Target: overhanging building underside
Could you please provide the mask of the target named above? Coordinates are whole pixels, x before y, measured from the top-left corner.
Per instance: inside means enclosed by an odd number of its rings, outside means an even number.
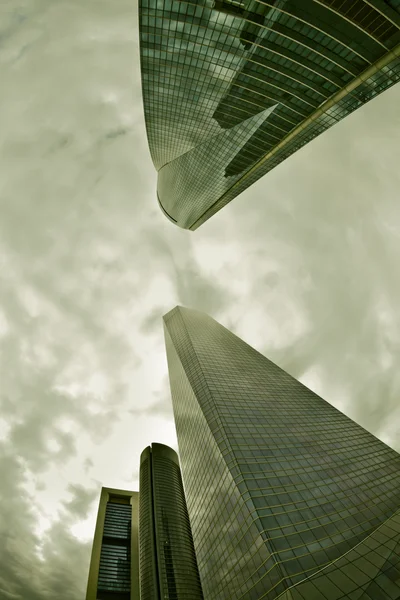
[[[398,81],[400,77],[400,0],[277,0],[268,2],[255,0],[140,0],[140,33],[143,97],[148,140],[153,161],[158,173],[158,199],[163,212],[179,226],[194,230],[249,186],[313,138]]]

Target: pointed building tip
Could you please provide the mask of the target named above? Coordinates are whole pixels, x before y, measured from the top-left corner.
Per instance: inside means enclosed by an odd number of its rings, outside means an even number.
[[[172,317],[175,312],[179,312],[182,308],[183,309],[187,308],[181,305],[176,305],[175,307],[163,315],[163,321],[165,322],[171,317]]]

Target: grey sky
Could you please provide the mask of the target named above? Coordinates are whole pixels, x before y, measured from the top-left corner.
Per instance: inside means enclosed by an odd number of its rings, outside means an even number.
[[[139,452],[153,440],[176,446],[169,394],[161,315],[178,303],[206,311],[392,446],[400,451],[399,361],[400,341],[400,209],[399,200],[400,86],[393,88],[279,166],[194,233],[176,228],[160,213],[155,196],[156,177],[147,149],[141,101],[136,5],[126,0],[74,0],[3,0],[0,7],[0,76],[2,95],[0,114],[1,198],[0,241],[0,565],[0,600],[81,600],[84,594],[99,486],[136,488]]]

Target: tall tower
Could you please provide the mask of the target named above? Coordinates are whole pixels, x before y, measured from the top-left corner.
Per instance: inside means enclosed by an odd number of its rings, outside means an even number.
[[[400,0],[139,0],[141,66],[144,109],[150,153],[158,173],[158,201],[165,215],[180,227],[194,230],[258,179],[319,134],[392,85],[400,79]]]
[[[139,571],[138,548],[138,492],[134,492],[103,487],[101,491],[98,514],[95,531],[89,573],[86,600],[139,600]]]
[[[400,598],[400,513],[400,455],[205,314],[177,306],[164,317],[166,345],[177,436],[187,503],[205,600],[271,600],[279,597],[286,600],[395,599]]]
[[[203,600],[203,597],[183,488],[178,457],[174,450],[162,444],[154,443],[142,452],[140,464],[139,538],[140,568],[140,600]]]

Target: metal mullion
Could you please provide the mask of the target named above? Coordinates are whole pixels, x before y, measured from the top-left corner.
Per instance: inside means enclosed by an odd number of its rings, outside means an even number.
[[[387,46],[372,34],[375,32],[370,32],[366,29],[354,22],[351,18],[346,16],[350,12],[350,8],[346,13],[340,13],[333,7],[326,3],[322,0],[314,0],[314,2],[323,6],[337,15],[361,31],[376,42],[378,44],[387,51],[390,49]],[[362,9],[361,9],[354,15],[354,19],[360,13]],[[362,57],[365,61],[371,64],[368,60]],[[354,53],[359,54],[355,50],[351,49]]]
[[[277,103],[279,103],[283,104],[290,110],[291,110],[296,113],[300,116],[304,118],[306,118],[307,115],[302,114],[300,111],[289,106],[287,106],[285,102],[262,93],[242,85],[240,86],[236,84],[233,84],[242,89],[245,89],[254,93],[258,94],[259,96],[267,98]],[[309,105],[315,110],[319,107],[317,106]],[[273,86],[271,87],[275,87],[278,89],[282,89],[277,86]],[[285,90],[281,90],[285,92],[287,91]],[[293,94],[292,95],[296,97],[298,97]]]
[[[364,8],[368,8],[367,7],[365,4],[354,14],[354,18],[356,18],[361,12]],[[347,15],[350,11],[350,7],[349,10],[345,14]],[[368,11],[366,16],[370,15],[369,14]],[[351,20],[350,16],[349,19]],[[371,13],[373,12],[371,11],[370,11]]]
[[[348,0],[343,0],[341,5],[340,8],[341,8],[345,5]]]
[[[314,48],[300,41],[293,37],[289,36],[278,30],[262,26],[266,29],[268,29],[277,35],[282,37],[285,39],[289,40],[294,43],[301,46],[314,53],[320,56],[324,59],[327,60],[342,70],[347,72],[354,77],[357,75],[351,71],[325,54]],[[369,61],[363,57],[361,57],[363,61],[369,63]],[[354,51],[350,49],[350,51],[354,53]],[[331,52],[328,48],[327,51]],[[259,45],[258,43],[254,45]]]
[[[300,66],[330,82],[333,85],[339,88],[341,87],[327,76],[329,75],[323,75],[317,71],[303,64],[299,61],[296,61],[282,53],[268,47],[269,51],[291,62]],[[291,38],[290,39],[295,43],[321,56],[330,62],[334,62],[330,58],[307,46],[305,46],[301,43]],[[335,65],[355,78],[356,74],[347,69],[335,62],[333,63]],[[163,62],[155,57],[147,57],[148,63],[155,62],[158,64],[165,65]],[[270,30],[286,39],[289,39],[281,33],[274,30]],[[265,50],[266,48],[259,44],[254,43],[253,45]],[[166,46],[164,51],[173,54],[172,50],[168,50]],[[206,45],[210,47],[206,44],[202,44],[199,42],[193,42],[198,45]],[[249,58],[248,60],[252,62],[257,62],[257,64],[262,64]],[[199,28],[204,27],[199,25]],[[177,65],[180,63],[173,63]],[[232,35],[232,37],[238,37]]]
[[[385,12],[381,10],[381,7],[376,5],[376,0],[364,0],[365,3],[374,9],[380,14],[389,22],[398,29],[400,29],[400,15],[393,9],[388,5],[385,5],[385,10],[394,16],[391,16]]]
[[[388,20],[384,19],[383,19],[376,28],[372,30],[373,32],[374,33],[383,25],[388,24],[388,28],[392,25],[386,21]],[[381,15],[378,13],[374,20],[369,23],[369,27],[372,29],[372,26],[375,21],[379,19],[382,15]]]
[[[384,35],[386,33],[387,35],[387,32],[390,28],[392,25],[388,23],[387,29],[382,33],[379,35]],[[379,30],[379,28],[385,25],[385,22],[384,22],[379,25],[378,26],[375,31]],[[398,29],[397,31],[399,31]],[[387,21],[386,22],[387,24]]]
[[[290,107],[286,105],[284,101],[276,98],[272,98],[259,91],[249,88],[244,85],[239,85],[236,83],[232,85],[239,88],[244,89],[257,94],[263,97],[270,98],[275,102],[284,104],[294,112],[298,114],[303,117],[307,116],[298,110]],[[264,81],[265,84],[280,90],[285,93],[287,93],[308,105],[315,110],[320,104],[314,105],[304,100],[296,95],[291,93],[284,89],[276,85],[272,84],[268,81]]]
[[[300,521],[296,521],[295,526],[309,523],[310,521],[317,520],[334,515],[336,516],[340,514],[341,511],[333,511],[323,515],[319,517],[314,517],[311,519]],[[378,503],[377,498],[368,504],[363,505],[363,507],[359,512],[363,512],[366,510],[372,510]],[[274,531],[278,529],[284,529],[293,526],[293,523],[289,524],[275,527],[268,528],[268,530],[263,531]],[[336,519],[329,522],[332,523],[336,523],[337,521],[341,521],[348,517],[339,517]],[[358,506],[353,506],[353,511],[358,511]],[[296,511],[290,511],[282,514],[288,514]],[[267,517],[258,517],[260,520]],[[347,516],[353,516],[353,512],[351,514]],[[321,526],[321,524],[317,526]],[[308,529],[312,529],[311,527]]]
[[[291,62],[300,66],[301,67],[306,69],[312,73],[321,77],[336,87],[338,88],[342,87],[336,83],[326,75],[322,75],[310,67],[301,63],[301,62],[295,60],[291,58],[286,55],[281,53],[276,50],[269,47],[268,51],[281,57]],[[258,46],[265,50],[266,48],[262,46]],[[354,76],[352,73],[347,71],[350,75]],[[340,68],[345,71],[341,66]],[[287,49],[282,47],[280,48]],[[329,74],[329,72],[326,73]]]
[[[290,40],[295,43],[320,56],[326,60],[334,64],[341,69],[347,72],[354,77],[357,75],[354,73],[339,63],[338,63],[329,57],[308,45],[307,45],[300,41],[286,35],[279,31],[274,29],[267,26],[256,23],[256,25],[266,30],[271,31],[275,34]],[[359,54],[352,49],[346,46],[342,43],[332,38],[339,44],[345,47],[354,54]],[[363,61],[369,64],[371,63],[367,59],[360,55],[358,55]],[[208,27],[201,25],[196,26],[207,31]],[[261,48],[266,49],[262,45],[254,43],[253,45]],[[232,35],[233,38],[240,39],[240,35]],[[195,44],[204,45],[211,47],[207,44],[199,44],[199,42],[195,42]],[[297,18],[293,15],[287,15],[295,19]],[[306,22],[303,23],[310,26],[310,24]],[[321,30],[321,33],[326,34],[325,32]],[[300,19],[296,19],[300,21]]]
[[[298,96],[292,92],[270,82],[270,80],[262,79],[252,74],[245,72],[247,73],[243,73],[244,76],[254,79],[261,82],[261,83],[271,85],[280,89],[284,92],[288,93],[291,95],[308,104],[314,108],[320,104],[316,105],[312,104],[303,98]],[[320,94],[321,95],[322,95],[324,99],[328,99],[329,95],[327,96]],[[282,77],[282,74],[277,71],[275,72],[278,72]],[[236,82],[235,84],[232,85],[236,85]],[[273,70],[275,69],[270,69]]]
[[[284,134],[286,135],[290,130],[289,131],[281,128],[279,126],[272,124],[274,123],[269,123],[270,126],[280,130]],[[278,137],[270,133],[268,134],[270,135],[278,140],[278,141],[282,139],[280,136],[278,139]],[[232,114],[228,112],[222,114],[229,116]],[[293,127],[295,126],[294,124]],[[235,106],[234,108],[236,108]]]
[[[325,96],[325,93],[321,92],[313,87],[309,84],[299,80],[292,76],[285,73],[285,77],[286,77],[315,92],[326,98],[330,96]],[[263,68],[271,70],[278,73],[278,74],[283,75],[283,73],[276,68],[264,65],[263,63],[257,61],[252,58],[248,58],[248,62],[262,66]],[[288,67],[283,67],[286,68]]]
[[[310,27],[329,37],[352,52],[357,55],[370,65],[372,63],[364,57],[355,50],[336,38],[331,34],[321,29],[315,25],[295,15],[273,5],[269,3],[264,0],[256,0],[261,4],[268,6],[291,17],[300,22],[301,22]],[[350,23],[358,28],[364,33],[366,33],[387,51],[388,49],[383,43],[376,39],[371,35],[366,32],[360,27],[341,14],[336,11],[335,9],[319,0],[315,0],[313,1],[327,8],[339,16],[350,22]]]

